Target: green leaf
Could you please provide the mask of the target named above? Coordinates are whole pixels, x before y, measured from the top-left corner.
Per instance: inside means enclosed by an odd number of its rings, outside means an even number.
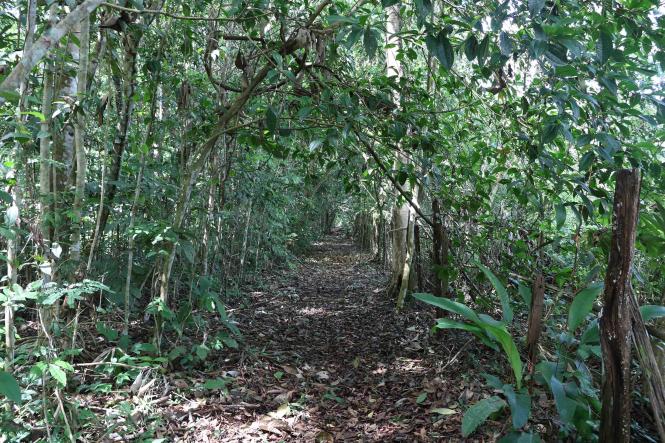
[[[555,401],[556,406],[560,416],[561,420],[568,424],[570,424],[573,418],[577,406],[577,402],[570,398],[566,395],[564,385],[553,375],[550,380],[550,385]]]
[[[653,305],[645,305],[640,307],[640,312],[642,316],[644,322],[647,322],[653,319],[665,317],[665,306]]]
[[[218,378],[214,379],[210,379],[205,381],[203,385],[204,388],[210,390],[216,390],[220,389],[224,391],[227,389],[226,387],[229,382],[231,382],[227,379]]]
[[[566,221],[566,208],[563,204],[559,204],[555,206],[555,215],[557,230],[561,230],[561,229],[564,225]]]
[[[399,0],[381,0],[381,3],[384,8],[387,8],[394,5],[399,3],[401,1]]]
[[[431,35],[431,34],[426,37],[426,44],[431,54],[435,56],[446,70],[448,70],[452,68],[454,61],[454,52],[451,44],[445,32],[441,31],[435,36]]]
[[[416,403],[418,404],[422,404],[425,401],[427,397],[427,393],[426,392],[422,392],[416,399]]]
[[[373,59],[376,53],[378,47],[378,43],[375,34],[369,26],[365,28],[363,36],[363,43],[367,54],[370,59]]]
[[[513,318],[513,314],[512,309],[510,305],[508,293],[507,293],[506,289],[497,277],[486,267],[479,263],[475,263],[483,272],[490,281],[498,294],[501,302],[503,314],[503,319],[507,322],[511,322]]]
[[[481,323],[480,319],[474,311],[463,304],[457,302],[449,299],[434,296],[434,295],[426,293],[414,293],[413,297],[421,301],[451,312],[456,313],[475,323]]]
[[[528,8],[529,12],[532,17],[535,16],[539,15],[543,8],[545,4],[545,0],[528,0]]]
[[[573,333],[578,326],[579,326],[592,309],[595,300],[602,291],[604,286],[602,282],[597,282],[580,291],[575,297],[570,307],[568,317],[568,330]]]
[[[513,45],[512,40],[509,35],[505,32],[501,32],[499,36],[499,45],[500,51],[503,56],[508,57],[512,54],[513,50]]]
[[[612,34],[605,29],[601,29],[600,33],[599,38],[596,43],[596,49],[597,57],[601,64],[606,63],[611,56],[613,52],[613,41]]]
[[[56,365],[57,365],[64,369],[64,370],[72,372],[74,371],[74,367],[68,362],[61,360],[57,360],[52,363]]]
[[[14,377],[9,373],[5,371],[0,371],[0,393],[15,403],[21,403],[21,396],[20,387],[18,383]]]
[[[265,118],[266,120],[266,126],[271,133],[274,134],[277,132],[278,118],[277,114],[272,106],[267,106]]]
[[[488,333],[490,333],[495,340],[498,341],[507,357],[513,371],[518,389],[521,389],[522,375],[522,364],[519,352],[512,337],[504,327],[498,327],[487,324],[484,327]]]
[[[500,410],[506,406],[506,402],[502,399],[496,396],[492,396],[492,397],[484,399],[470,407],[465,413],[462,420],[462,436],[467,437],[475,431],[479,425],[485,422],[490,415]]]
[[[531,306],[532,300],[532,295],[531,288],[519,281],[518,286],[518,292],[520,296],[521,296],[528,308],[532,307]]]
[[[466,56],[469,61],[472,61],[477,55],[479,43],[476,37],[471,33],[464,43],[464,51]]]
[[[531,397],[527,394],[515,393],[512,385],[503,385],[503,391],[511,410],[512,421],[514,429],[519,429],[526,425],[527,422],[530,415],[531,401]]]
[[[477,58],[480,65],[482,65],[487,57],[489,53],[489,35],[486,35],[481,41],[479,44],[477,54]]]
[[[66,386],[67,377],[66,374],[63,369],[59,366],[55,364],[49,364],[48,368],[50,373],[58,383],[62,386]]]

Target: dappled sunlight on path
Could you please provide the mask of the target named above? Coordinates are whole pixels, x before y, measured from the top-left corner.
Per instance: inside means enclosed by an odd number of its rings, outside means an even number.
[[[470,378],[465,366],[480,364],[483,352],[457,352],[468,340],[468,335],[451,333],[444,337],[430,337],[429,329],[433,322],[432,312],[428,308],[408,309],[397,315],[393,302],[385,294],[387,275],[365,255],[357,252],[348,240],[338,236],[331,236],[316,244],[294,271],[273,278],[269,288],[251,292],[248,307],[236,312],[246,341],[239,363],[226,369],[238,372],[228,396],[218,399],[207,398],[200,417],[191,416],[192,422],[183,436],[184,440],[243,442],[278,441],[377,441],[440,441],[458,438],[462,405],[475,401],[481,389],[479,381]],[[441,415],[431,410],[446,407],[451,415]]]

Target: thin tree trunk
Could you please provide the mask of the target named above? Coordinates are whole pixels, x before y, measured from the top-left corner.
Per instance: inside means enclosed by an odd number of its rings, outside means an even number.
[[[95,251],[100,238],[101,213],[102,214],[105,202],[105,173],[106,169],[105,160],[105,156],[100,157],[101,169],[100,194],[98,213],[97,213],[95,230],[92,239],[86,267],[86,275],[90,272],[92,266],[92,262],[95,255]]]
[[[134,105],[134,96],[136,91],[137,61],[137,46],[140,41],[140,37],[135,39],[126,33],[123,37],[124,56],[123,77],[120,91],[116,91],[119,97],[117,101],[120,105],[118,120],[116,127],[116,132],[113,143],[113,154],[106,194],[106,204],[103,208],[100,219],[100,232],[102,236],[107,224],[110,213],[110,208],[114,201],[117,188],[116,184],[119,180],[123,156],[126,149],[133,111]]]
[[[10,290],[5,306],[5,371],[12,372],[14,356],[15,340],[14,307],[11,298],[13,287],[18,282],[18,253],[20,245],[20,234],[18,229],[20,225],[20,214],[22,207],[22,193],[19,166],[23,164],[23,151],[21,145],[17,140],[14,145],[14,168],[13,173],[15,182],[9,191],[12,197],[12,205],[8,213],[12,213],[14,218],[10,227],[14,235],[7,240],[7,274]],[[30,51],[33,44],[36,19],[36,0],[29,0],[27,7],[27,23],[26,36],[24,42],[24,52]],[[22,113],[24,109],[25,98],[28,86],[27,78],[22,78],[19,87],[19,100],[17,110],[17,120],[23,121]]]
[[[45,119],[40,123],[40,130],[43,135],[40,141],[40,176],[39,180],[40,208],[40,228],[42,232],[44,255],[46,262],[40,265],[44,285],[51,280],[51,276],[54,265],[48,252],[51,245],[53,229],[50,221],[51,195],[51,166],[50,162],[52,138],[51,132],[54,92],[54,64],[51,56],[45,59],[44,68],[42,104],[41,111]],[[58,5],[54,1],[49,10],[49,23],[54,24]]]
[[[414,226],[415,255],[414,259],[415,261],[415,269],[417,280],[417,288],[419,292],[423,292],[423,279],[422,270],[421,255],[420,236],[420,232],[419,225],[416,223]]]
[[[531,367],[535,366],[538,354],[537,351],[537,346],[541,331],[542,325],[542,319],[544,304],[544,277],[541,272],[537,272],[532,285],[532,292],[531,305],[528,323],[527,344],[527,353]]]
[[[244,264],[246,256],[247,246],[250,226],[252,218],[251,219],[253,204],[253,200],[250,200],[249,205],[247,212],[247,220],[245,226],[243,238],[242,248],[239,262],[241,279],[238,281],[242,281],[242,277],[244,274]]]
[[[434,268],[433,272],[435,281],[434,295],[438,296],[442,296],[447,292],[440,277],[440,274],[443,268],[442,256],[444,239],[443,228],[441,221],[439,202],[435,197],[432,201],[433,240],[433,247],[432,256]]]
[[[136,210],[138,206],[138,202],[140,197],[141,185],[146,159],[145,153],[142,153],[140,159],[140,165],[136,180],[136,186],[130,214],[128,233],[129,237],[127,249],[128,249],[127,267],[124,291],[124,323],[123,334],[127,336],[129,327],[130,307],[130,293],[134,251],[135,241],[135,237],[133,233],[133,229],[135,224]]]
[[[631,387],[630,372],[631,350],[631,323],[630,300],[632,296],[631,271],[638,218],[640,185],[640,175],[637,169],[617,171],[616,175],[611,246],[603,296],[603,308],[600,320],[600,337],[603,360],[602,402],[599,441],[610,443],[622,443],[630,441],[631,408]]]
[[[74,129],[76,168],[76,175],[75,190],[73,208],[75,224],[72,238],[71,257],[77,269],[81,259],[82,203],[84,198],[87,169],[86,154],[83,140],[85,128],[85,118],[82,112],[78,112],[76,117]],[[79,36],[80,46],[77,86],[77,99],[81,107],[87,91],[87,85],[90,19],[87,15],[80,24],[80,32]]]
[[[210,246],[210,231],[213,227],[213,214],[215,207],[215,180],[211,180],[209,185],[205,221],[203,227],[202,252],[201,260],[202,268],[202,276],[208,276],[208,265]],[[219,164],[218,157],[215,155],[211,164],[211,173],[217,170]]]

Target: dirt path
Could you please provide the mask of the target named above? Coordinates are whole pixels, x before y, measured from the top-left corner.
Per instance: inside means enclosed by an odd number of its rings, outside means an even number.
[[[434,318],[427,308],[411,309],[396,315],[393,303],[384,293],[387,277],[366,255],[358,254],[348,239],[332,235],[316,245],[313,251],[290,273],[273,278],[269,287],[251,293],[246,308],[234,311],[245,339],[241,356],[220,363],[233,378],[228,396],[200,398],[192,413],[175,425],[184,441],[256,442],[265,441],[305,442],[372,441],[453,441],[459,438],[460,421],[465,405],[477,401],[482,390],[482,382],[469,373],[469,368],[481,364],[485,354],[464,334],[449,333],[443,338],[433,338],[428,334]],[[444,415],[431,410],[435,408],[448,408]]]

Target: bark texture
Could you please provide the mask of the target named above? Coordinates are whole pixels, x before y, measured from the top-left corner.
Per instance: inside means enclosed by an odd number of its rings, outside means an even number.
[[[640,185],[640,175],[637,169],[617,171],[613,210],[613,220],[611,244],[603,298],[603,308],[600,321],[600,336],[603,360],[602,404],[599,441],[611,443],[630,442],[631,405],[631,388],[630,371],[631,349],[631,324],[630,301],[632,297],[631,271],[638,218]]]

